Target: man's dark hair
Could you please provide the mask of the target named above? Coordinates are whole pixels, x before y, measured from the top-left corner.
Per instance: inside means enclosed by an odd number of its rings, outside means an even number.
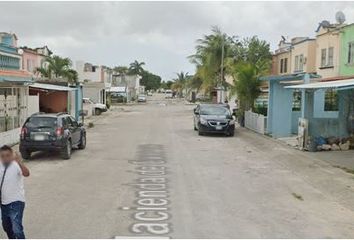
[[[8,151],[12,152],[13,151],[11,147],[7,145],[3,145],[0,149],[0,153],[2,151]]]

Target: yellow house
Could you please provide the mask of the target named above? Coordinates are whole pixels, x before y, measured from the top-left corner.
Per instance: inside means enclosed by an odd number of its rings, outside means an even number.
[[[301,73],[305,72],[308,73],[312,73],[316,72],[316,41],[317,40],[306,37],[296,37],[291,40],[291,62],[290,73]]]
[[[343,25],[326,23],[326,20],[319,25],[319,28],[317,29],[316,42],[316,68],[317,74],[323,78],[327,78],[339,76],[339,72],[340,58],[339,54],[340,52],[340,31]]]

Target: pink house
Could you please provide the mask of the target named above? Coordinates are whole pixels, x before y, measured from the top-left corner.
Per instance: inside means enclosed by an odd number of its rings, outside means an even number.
[[[22,53],[22,69],[26,71],[32,73],[35,78],[37,78],[41,77],[36,71],[37,68],[44,67],[45,59],[47,57],[51,55],[53,53],[47,48],[49,47],[45,46],[41,48],[34,48],[34,49],[26,47],[21,47]]]

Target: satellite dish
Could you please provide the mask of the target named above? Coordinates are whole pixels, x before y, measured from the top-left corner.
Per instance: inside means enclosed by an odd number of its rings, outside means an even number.
[[[345,17],[344,13],[342,11],[338,11],[335,15],[335,18],[338,24],[343,24],[345,21],[346,20]]]
[[[321,23],[321,26],[327,28],[331,26],[329,25],[331,25],[329,21],[325,20],[324,19]]]

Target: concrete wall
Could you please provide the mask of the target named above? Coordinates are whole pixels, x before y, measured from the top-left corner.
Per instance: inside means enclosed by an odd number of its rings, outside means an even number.
[[[269,94],[270,98],[268,110],[268,118],[267,129],[268,133],[272,134],[273,137],[286,137],[291,135],[292,131],[292,110],[293,90],[289,89],[286,89],[276,81],[270,81],[270,90]]]
[[[39,112],[39,96],[37,95],[31,95],[33,96],[28,96],[28,101],[27,110],[28,116],[29,116],[37,112]]]
[[[103,71],[102,67],[97,67],[95,71],[95,72],[90,71],[86,71],[84,70],[85,62],[83,61],[77,61],[75,65],[75,68],[78,73],[79,81],[82,82],[86,81],[93,82],[103,82]]]
[[[42,67],[42,62],[43,62],[45,57],[37,54],[35,53],[30,52],[26,50],[25,49],[22,55],[22,68],[25,70],[34,74],[36,70],[36,68]]]

